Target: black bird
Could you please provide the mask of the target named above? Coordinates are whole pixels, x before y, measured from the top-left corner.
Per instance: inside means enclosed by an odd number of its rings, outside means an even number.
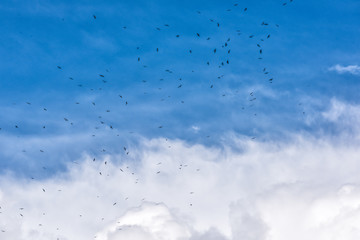
[[[96,15],[93,15],[93,18],[96,19]]]

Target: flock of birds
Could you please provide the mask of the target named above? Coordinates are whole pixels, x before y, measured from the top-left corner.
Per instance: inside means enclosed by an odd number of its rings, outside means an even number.
[[[213,46],[211,50],[211,54],[214,55],[220,54],[221,60],[215,64],[212,61],[208,60],[203,63],[206,66],[212,67],[220,70],[231,63],[231,57],[232,49],[230,48],[232,41],[231,37],[227,37],[220,46]],[[271,34],[269,32],[259,37],[252,34],[244,37],[251,39],[257,39],[254,43],[258,49],[257,56],[257,60],[262,60],[264,53],[263,43],[271,38]],[[110,83],[107,79],[107,75],[111,71],[106,68],[104,73],[99,73],[97,77],[105,87],[94,88],[85,86],[83,83],[76,84],[77,87],[84,89],[84,91],[92,91],[92,92],[104,90]],[[104,126],[112,130],[116,128],[113,124],[107,122],[104,116],[100,115],[96,121],[100,124],[94,127],[97,130]],[[117,97],[119,101],[124,107],[131,108],[132,103],[126,96],[126,94],[118,94]],[[269,84],[274,83],[274,78],[265,66],[260,70]],[[119,171],[130,174],[134,176],[134,184],[137,184],[141,180],[139,176],[136,176],[136,172],[131,170],[129,166],[124,169],[120,168]],[[244,8],[240,9],[239,4],[235,3],[232,8],[226,9],[227,12],[234,11],[240,12],[242,14],[247,14],[248,8]],[[207,41],[209,41],[213,38],[210,36],[205,36],[205,38],[201,32],[194,32],[193,37]],[[142,63],[144,57],[140,54],[133,60],[144,68],[148,68],[149,66]],[[221,28],[223,24],[213,19],[209,19],[209,23],[214,24],[214,28]],[[260,24],[263,28],[272,25],[278,29],[279,24],[271,24],[265,21],[260,21]],[[73,120],[68,116],[64,116],[62,120],[71,126],[75,124]],[[174,88],[180,89],[184,87],[184,84],[180,76]],[[256,101],[255,91],[249,92],[248,101],[251,102]],[[168,24],[163,24],[163,27],[154,27],[158,32],[172,27]],[[162,162],[157,162],[158,170],[154,174],[160,175],[162,172],[161,168]],[[23,206],[19,210],[19,215],[21,218],[26,217]],[[177,167],[181,170],[189,167],[188,164],[180,163]],[[12,126],[20,132],[22,128],[22,124],[16,123]],[[124,155],[127,156],[130,152],[128,146],[123,146]],[[59,72],[60,71],[64,72],[66,67],[62,65],[55,66]],[[216,87],[216,82],[210,82],[207,88],[212,89]],[[91,21],[98,21],[101,16],[97,15],[93,15]],[[101,105],[94,101],[87,103],[94,107]],[[236,30],[235,35],[243,37],[244,35],[240,30]],[[176,71],[169,69],[164,69],[165,73],[172,74]],[[102,171],[98,171],[99,176],[108,176],[108,174]],[[0,214],[4,211],[6,211],[6,202],[5,205],[0,207]],[[161,47],[156,47],[153,52],[158,53],[162,51]],[[218,81],[223,78],[225,74],[221,74],[215,77]],[[161,98],[160,101],[167,101],[165,100],[172,97],[169,95]],[[47,193],[46,187],[38,190],[44,194]],[[176,39],[180,39],[183,35],[177,34],[172,38]],[[194,54],[195,49],[188,49],[188,54]],[[48,112],[49,107],[41,107],[43,112]],[[47,149],[39,149],[39,153],[46,153]],[[6,232],[6,226],[1,226],[1,232]],[[285,6],[294,0],[290,0],[287,2],[283,2],[282,5]],[[74,77],[68,76],[69,81],[75,82]],[[106,153],[106,148],[101,148],[99,152]],[[27,101],[25,104],[29,106],[33,105],[31,101]],[[110,113],[112,109],[105,109],[105,113]],[[147,84],[147,80],[142,80],[141,84]],[[165,126],[162,124],[156,127],[161,129]],[[0,133],[7,130],[3,128],[0,128]],[[97,157],[93,157],[93,162],[97,162]],[[104,161],[102,165],[108,165],[108,161]],[[185,100],[180,100],[181,105],[185,103]],[[47,125],[42,125],[41,128],[46,129]],[[163,82],[165,78],[162,78],[158,81]],[[201,11],[195,12],[201,16]],[[194,192],[190,190],[190,195],[194,194]],[[117,205],[117,202],[113,202],[113,206]],[[96,134],[92,134],[91,137],[96,137]],[[80,163],[73,161],[74,165]],[[135,49],[140,51],[140,46]],[[123,29],[127,29],[127,26],[123,26]],[[157,90],[162,91],[161,86]],[[77,100],[75,104],[81,104]],[[42,169],[48,169],[45,165]],[[39,227],[41,227],[43,223],[39,223]],[[196,171],[200,171],[200,169],[193,169]],[[36,179],[31,176],[32,181]],[[190,207],[194,204],[188,203]],[[225,97],[226,93],[221,96]],[[23,150],[25,154],[26,149]],[[170,144],[168,147],[171,148]]]

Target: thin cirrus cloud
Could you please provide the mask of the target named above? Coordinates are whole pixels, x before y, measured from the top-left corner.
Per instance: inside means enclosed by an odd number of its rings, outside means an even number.
[[[0,231],[2,238],[18,240],[27,239],[96,239],[107,240],[130,239],[136,240],[149,239],[159,240],[168,239],[204,240],[209,239],[234,240],[238,239],[253,240],[317,239],[322,240],[331,238],[352,240],[359,239],[360,229],[359,225],[360,215],[358,200],[360,196],[359,175],[359,138],[347,135],[317,137],[298,133],[291,136],[286,140],[278,140],[263,142],[241,137],[225,136],[222,147],[213,147],[162,138],[146,139],[135,149],[131,160],[119,160],[120,155],[106,155],[94,161],[92,157],[86,155],[75,161],[79,164],[69,164],[66,172],[43,180],[20,180],[9,174],[2,176],[0,180]],[[328,115],[337,109],[337,104],[342,104],[347,107],[346,103],[334,102],[328,110],[321,115],[330,120]],[[343,124],[340,118],[330,118],[339,125]],[[356,107],[351,113],[357,115]]]
[[[339,74],[346,74],[346,73],[354,75],[360,75],[360,66],[358,65],[352,65],[344,66],[337,64],[329,68],[329,71],[334,71],[338,73]]]

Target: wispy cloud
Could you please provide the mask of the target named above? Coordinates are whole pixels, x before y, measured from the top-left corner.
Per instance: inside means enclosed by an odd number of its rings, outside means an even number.
[[[329,71],[334,71],[340,74],[344,74],[347,73],[355,75],[360,75],[360,66],[358,65],[353,65],[343,66],[338,64],[329,68]]]

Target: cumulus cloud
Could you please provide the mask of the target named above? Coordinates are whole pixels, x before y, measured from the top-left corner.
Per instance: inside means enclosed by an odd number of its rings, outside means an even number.
[[[313,239],[321,240],[336,239],[360,239],[360,176],[358,172],[360,151],[358,138],[336,138],[324,136],[320,139],[307,134],[295,134],[285,140],[263,141],[254,141],[247,138],[230,136],[224,137],[223,146],[213,147],[196,144],[191,145],[184,141],[159,138],[143,140],[137,149],[133,149],[132,158],[118,160],[124,156],[108,155],[94,161],[92,157],[85,155],[74,164],[69,164],[66,172],[44,180],[18,179],[10,174],[0,176],[0,239],[26,240],[65,239],[94,239],[109,240],[128,239],[138,240],[147,239],[161,240],[165,239],[188,240],[294,240]],[[323,113],[325,119],[341,122],[341,114],[330,113],[336,109],[346,109],[352,106],[335,107],[339,103],[334,102],[328,113]]]
[[[174,240],[189,239],[190,235],[190,231],[188,227],[175,217],[164,204],[143,203],[140,207],[131,209],[113,225],[109,227],[101,233],[99,235],[98,239],[104,240],[132,239],[137,240],[153,240],[159,239]]]
[[[352,65],[344,66],[338,64],[329,68],[329,71],[334,71],[340,74],[348,73],[351,74],[356,75],[360,75],[360,66],[356,65]]]

